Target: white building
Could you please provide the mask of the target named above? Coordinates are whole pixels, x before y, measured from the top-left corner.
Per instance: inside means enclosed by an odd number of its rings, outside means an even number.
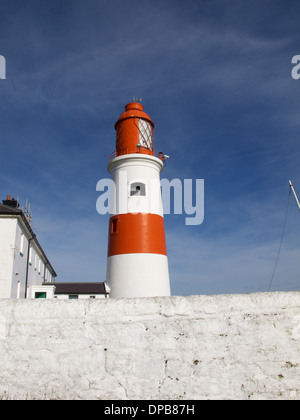
[[[53,283],[57,275],[43,250],[34,233],[27,218],[23,212],[19,207],[17,201],[8,197],[0,206],[0,298],[54,298],[55,285]]]
[[[64,283],[62,282],[58,282],[54,284],[55,287],[54,298],[59,299],[99,299],[108,298],[110,291],[107,285],[103,282],[80,282],[76,283],[68,282]]]

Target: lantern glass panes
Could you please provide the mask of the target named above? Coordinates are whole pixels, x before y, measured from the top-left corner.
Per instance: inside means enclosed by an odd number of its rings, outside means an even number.
[[[138,146],[150,149],[152,152],[153,148],[153,129],[151,125],[148,121],[141,119],[139,119],[139,141]]]

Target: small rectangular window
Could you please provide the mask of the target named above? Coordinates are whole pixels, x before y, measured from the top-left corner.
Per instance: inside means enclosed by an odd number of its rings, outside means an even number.
[[[24,248],[24,235],[22,232],[20,240],[20,255],[23,256]]]
[[[111,224],[111,232],[112,234],[117,233],[117,219],[115,218],[116,219],[112,219]]]
[[[146,196],[146,187],[144,183],[139,182],[135,182],[131,184],[130,189],[130,195],[133,196]]]
[[[17,288],[17,299],[20,299],[21,291],[21,283],[22,282],[18,281]]]
[[[35,298],[37,299],[41,299],[41,298],[45,299],[46,297],[46,292],[35,292]]]

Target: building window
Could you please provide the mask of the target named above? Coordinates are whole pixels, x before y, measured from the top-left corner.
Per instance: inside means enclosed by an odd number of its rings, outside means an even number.
[[[24,248],[24,235],[22,232],[20,240],[20,255],[23,256]]]
[[[78,295],[69,295],[69,299],[78,299]]]
[[[41,298],[45,299],[47,295],[46,292],[35,292],[35,298],[37,299],[41,299]]]
[[[90,299],[96,299],[96,296],[89,296]]]
[[[17,299],[20,299],[21,289],[21,285],[20,281],[18,281],[17,288]]]
[[[111,220],[111,232],[112,234],[116,234],[118,230],[117,231],[118,225],[117,227],[118,223],[118,219],[116,218],[115,218]]]
[[[146,187],[144,183],[139,182],[135,182],[131,184],[130,189],[130,195],[133,196],[146,196]]]

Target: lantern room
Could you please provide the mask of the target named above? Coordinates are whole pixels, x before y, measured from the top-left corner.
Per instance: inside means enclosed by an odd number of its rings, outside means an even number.
[[[149,116],[144,111],[142,104],[137,102],[133,102],[126,105],[125,110],[121,115],[115,125],[116,133],[116,149],[115,156],[118,156],[126,154],[139,153],[151,155],[154,155],[153,136],[154,128],[154,124]]]

